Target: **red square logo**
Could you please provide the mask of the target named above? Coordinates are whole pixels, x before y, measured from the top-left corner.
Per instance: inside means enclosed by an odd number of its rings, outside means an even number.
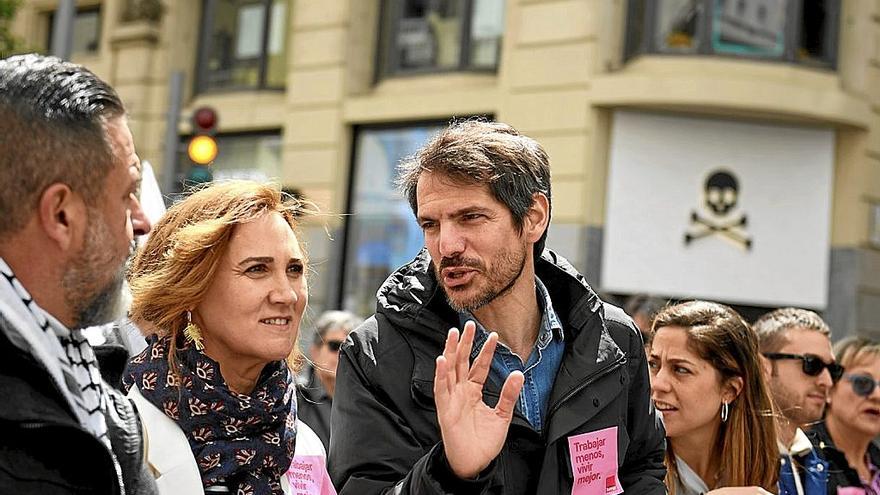
[[[605,485],[605,489],[606,493],[612,493],[615,491],[616,487],[616,479],[614,474],[612,474],[607,477],[606,476]]]

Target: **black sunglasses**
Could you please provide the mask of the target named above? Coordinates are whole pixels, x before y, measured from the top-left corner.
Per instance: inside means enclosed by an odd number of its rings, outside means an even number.
[[[835,362],[829,363],[824,362],[819,356],[808,354],[804,355],[781,353],[765,353],[765,357],[772,360],[787,359],[795,359],[802,360],[802,370],[806,375],[813,376],[818,376],[826,367],[834,383],[837,382],[844,373],[844,368]]]
[[[854,374],[845,374],[844,376],[851,384],[854,393],[859,396],[864,397],[870,396],[874,391],[876,387],[880,386],[880,381],[874,380],[870,375]]]
[[[339,352],[340,349],[344,341],[338,340],[333,340],[325,342],[325,343],[329,350],[333,352]]]

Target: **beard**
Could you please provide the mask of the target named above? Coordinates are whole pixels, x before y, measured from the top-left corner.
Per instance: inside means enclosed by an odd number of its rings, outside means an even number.
[[[446,299],[451,308],[457,312],[475,311],[487,305],[499,297],[510,291],[523,272],[526,260],[526,248],[524,244],[517,249],[504,249],[496,256],[497,264],[491,273],[480,259],[466,258],[461,256],[445,257],[441,259],[439,266],[435,266],[435,275],[443,288]],[[478,272],[470,284],[461,288],[450,288],[445,285],[441,273],[444,268],[465,267],[474,269]],[[472,289],[477,291],[471,295],[465,294]],[[482,277],[485,281],[479,286]]]
[[[792,423],[799,426],[821,420],[824,408],[805,404],[806,396],[800,397],[788,388],[785,383],[779,383],[778,377],[770,383],[771,391],[780,413]]]
[[[111,247],[116,244],[102,215],[98,210],[89,209],[89,220],[82,248],[72,261],[62,279],[62,288],[67,305],[72,308],[75,320],[74,328],[85,328],[109,322],[124,314],[122,293],[125,256],[121,256]]]

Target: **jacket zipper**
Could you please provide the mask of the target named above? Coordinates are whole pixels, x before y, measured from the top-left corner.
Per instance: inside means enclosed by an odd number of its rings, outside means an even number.
[[[627,358],[623,355],[611,364],[595,372],[582,381],[579,385],[575,387],[568,392],[557,402],[553,406],[547,416],[548,420],[553,414],[557,410],[574,395],[600,378],[601,378],[622,366],[626,362]]]
[[[25,422],[23,423],[19,423],[19,427],[26,430],[35,430],[50,426],[55,426],[51,423],[39,422]]]

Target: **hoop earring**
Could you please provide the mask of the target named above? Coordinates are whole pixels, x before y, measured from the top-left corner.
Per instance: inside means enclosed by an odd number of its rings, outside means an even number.
[[[186,341],[194,346],[198,350],[204,350],[203,340],[200,329],[196,324],[192,322],[191,312],[189,310],[186,312],[187,318],[187,324],[183,332]]]
[[[728,402],[722,402],[721,413],[721,421],[723,422],[727,422],[729,418],[729,406]]]

